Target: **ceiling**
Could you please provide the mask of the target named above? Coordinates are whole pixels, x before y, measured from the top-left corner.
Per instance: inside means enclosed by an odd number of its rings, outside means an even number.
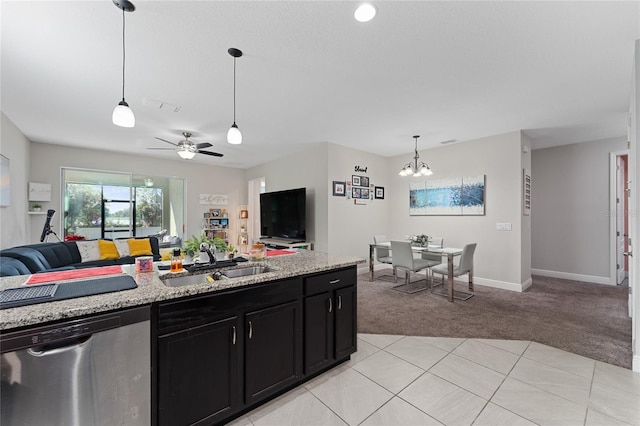
[[[126,99],[136,115],[136,128],[118,128],[111,123],[111,112],[122,96],[122,12],[109,1],[1,1],[1,109],[31,141],[101,149],[181,161],[173,151],[146,150],[148,147],[171,147],[153,137],[179,142],[183,131],[191,131],[193,142],[212,142],[210,150],[224,153],[223,158],[200,155],[189,161],[240,168],[251,167],[325,141],[389,157],[414,151],[413,134],[420,134],[419,150],[435,147],[447,139],[462,141],[523,129],[534,140],[534,148],[625,136],[630,95],[634,40],[640,38],[640,2],[536,2],[373,1],[379,13],[369,24],[353,20],[356,1],[134,1],[136,12],[126,14]],[[226,144],[226,132],[233,121],[233,59],[226,51],[233,46],[245,52],[237,61],[237,123],[244,136],[242,145]]]

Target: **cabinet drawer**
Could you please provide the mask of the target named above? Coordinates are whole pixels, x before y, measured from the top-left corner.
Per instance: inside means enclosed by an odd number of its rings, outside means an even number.
[[[334,289],[352,285],[355,285],[357,281],[356,267],[350,267],[348,268],[332,271],[311,276],[305,278],[304,287],[305,296],[311,295]]]
[[[158,308],[158,332],[162,335],[219,319],[235,315],[239,311],[255,309],[271,304],[284,302],[301,298],[301,278],[293,278],[245,287],[224,292],[200,295],[196,297],[161,303]]]

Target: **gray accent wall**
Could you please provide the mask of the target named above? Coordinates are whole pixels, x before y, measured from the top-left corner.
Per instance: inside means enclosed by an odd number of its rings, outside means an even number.
[[[602,283],[608,283],[613,279],[610,275],[611,230],[610,225],[610,153],[627,149],[625,137],[533,150],[532,162],[533,197],[532,204],[532,267],[537,274]]]

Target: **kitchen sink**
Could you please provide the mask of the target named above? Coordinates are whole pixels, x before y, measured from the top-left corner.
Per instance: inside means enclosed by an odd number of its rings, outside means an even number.
[[[176,277],[171,277],[163,278],[162,281],[166,286],[171,287],[178,287],[197,284],[203,284],[215,281],[213,274],[198,274],[196,275],[192,275]]]
[[[227,270],[222,272],[222,276],[223,275],[229,278],[234,278],[253,275],[260,274],[273,271],[273,269],[266,266],[253,266],[251,267],[246,267],[234,269]]]

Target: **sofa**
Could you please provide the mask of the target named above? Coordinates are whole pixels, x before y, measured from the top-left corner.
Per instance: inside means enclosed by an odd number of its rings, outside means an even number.
[[[61,242],[49,242],[13,247],[0,251],[0,276],[12,276],[91,267],[130,264],[135,263],[136,257],[145,256],[152,256],[155,261],[161,260],[158,238],[152,236],[113,240],[67,241]]]

